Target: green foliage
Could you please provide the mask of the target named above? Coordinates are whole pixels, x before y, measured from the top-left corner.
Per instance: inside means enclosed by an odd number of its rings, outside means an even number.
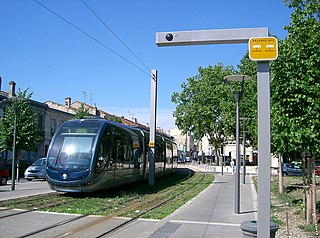
[[[216,148],[219,148],[225,135],[224,124],[227,113],[223,110],[230,108],[228,105],[230,97],[230,92],[223,80],[224,76],[235,73],[233,67],[224,67],[222,63],[221,63],[213,67],[211,65],[207,68],[198,67],[199,74],[197,76],[188,78],[186,83],[181,84],[182,92],[175,92],[172,96],[172,101],[177,105],[174,114],[178,128],[185,134],[190,130],[194,135],[195,139],[200,140],[203,136],[207,135],[211,144]]]
[[[121,118],[114,115],[110,116],[106,116],[105,119],[119,123],[123,123],[122,122]]]
[[[249,53],[247,52],[241,60],[240,64],[238,66],[240,70],[240,74],[249,76],[253,79],[245,83],[244,90],[244,94],[241,100],[240,107],[240,116],[243,118],[250,118],[250,120],[241,123],[246,123],[246,137],[250,142],[253,147],[257,147],[257,130],[258,132],[257,117],[258,116],[257,111],[257,64],[249,59]]]
[[[27,95],[27,90],[23,91],[18,90],[18,97],[10,99],[10,106],[8,106],[5,112],[4,116],[0,121],[0,151],[11,150],[13,145],[14,121],[15,115],[16,113],[16,151],[22,151],[20,150],[31,151],[35,151],[37,147],[37,143],[41,140],[41,135],[37,125],[35,114],[31,110],[29,100],[33,94],[31,93]]]
[[[181,85],[182,89],[181,93],[175,92],[172,96],[172,101],[177,105],[174,114],[178,128],[185,134],[191,130],[196,140],[202,139],[204,135],[208,136],[210,143],[217,151],[225,137],[235,136],[236,129],[236,107],[235,100],[229,88],[224,80],[225,75],[238,74],[231,65],[226,67],[221,63],[214,66],[209,66],[206,68],[198,67],[199,74],[193,77],[188,78],[186,82]],[[252,131],[247,134],[247,138],[255,146],[257,139],[257,97],[256,74],[256,63],[249,60],[248,53],[243,58],[239,67],[241,74],[252,76],[253,80],[245,83],[244,88],[244,94],[240,104],[240,117],[252,118],[247,126],[246,131]],[[236,91],[239,87],[239,82],[230,82],[231,87]]]
[[[83,102],[79,108],[75,110],[75,114],[74,118],[77,119],[84,119],[85,117],[90,115],[89,110],[89,108],[85,108],[84,105],[84,104]]]
[[[290,25],[284,28],[288,31],[288,35],[285,40],[279,40],[279,57],[272,65],[273,74],[271,79],[272,101],[272,137],[273,151],[288,155],[291,151],[306,152],[310,152],[314,155],[320,155],[320,43],[320,23],[319,14],[320,4],[319,0],[293,0],[287,2],[289,7],[293,9]]]

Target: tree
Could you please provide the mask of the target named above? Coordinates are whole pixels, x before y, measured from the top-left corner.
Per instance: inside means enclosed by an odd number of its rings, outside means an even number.
[[[19,88],[17,97],[9,98],[10,104],[5,111],[4,116],[0,121],[0,152],[11,150],[13,146],[14,120],[16,114],[16,145],[17,157],[19,160],[19,152],[23,150],[28,151],[36,151],[38,142],[41,140],[41,133],[38,128],[37,121],[35,115],[31,110],[30,106],[29,101],[33,93],[27,94],[27,90],[22,92]]]
[[[235,73],[233,67],[225,67],[221,62],[220,64],[206,68],[198,67],[199,74],[197,76],[188,78],[186,83],[181,84],[182,90],[180,93],[176,92],[172,94],[172,101],[177,105],[173,115],[176,119],[176,124],[183,134],[191,132],[196,140],[201,140],[205,135],[208,136],[209,142],[215,149],[215,155],[217,156],[217,152],[221,145],[225,136],[225,129],[231,127],[224,124],[228,124],[229,118],[225,116],[230,114],[227,112],[230,108],[230,101],[231,95],[228,88],[223,80],[224,76]]]
[[[115,115],[110,115],[112,116],[105,116],[105,119],[108,120],[119,123],[123,123],[122,122],[121,118]]]
[[[75,114],[74,118],[77,119],[84,119],[85,117],[90,115],[89,110],[89,108],[85,108],[84,105],[84,104],[83,102],[79,108],[75,110]]]
[[[246,118],[250,118],[250,120],[245,122],[246,124],[246,137],[250,142],[252,146],[256,148],[257,146],[258,127],[257,120],[258,113],[257,112],[257,63],[250,60],[248,51],[242,58],[238,67],[240,71],[240,74],[250,76],[252,79],[245,84],[244,90],[244,94],[241,100],[240,107],[240,113],[241,117]]]
[[[279,40],[279,57],[272,65],[273,75],[271,83],[272,97],[272,141],[273,151],[286,155],[290,155],[293,151],[301,157],[302,153],[311,155],[311,160],[306,161],[309,166],[306,171],[313,171],[313,158],[320,155],[320,44],[320,0],[292,0],[286,2],[289,8],[293,8],[290,25],[285,27],[288,32],[288,36],[283,41]],[[308,191],[306,207],[312,208],[311,195],[311,191]],[[311,223],[311,208],[307,212],[307,223]],[[310,172],[308,173],[306,185],[310,185],[312,181]]]
[[[273,150],[287,155],[292,151],[305,152],[309,152],[314,156],[320,155],[320,44],[320,13],[319,15],[320,4],[319,0],[293,0],[287,2],[288,6],[294,10],[291,15],[291,21],[290,25],[284,28],[288,31],[288,35],[285,40],[279,42],[279,57],[272,65],[273,76],[271,81],[272,99],[272,112]]]
[[[179,93],[175,92],[172,96],[172,101],[177,105],[173,115],[176,119],[176,124],[183,134],[190,132],[194,135],[195,139],[200,140],[206,135],[209,139],[209,143],[215,148],[215,154],[217,157],[217,152],[226,137],[235,137],[236,133],[236,112],[235,114],[236,102],[224,80],[224,76],[239,73],[231,66],[225,67],[221,62],[218,65],[198,68],[199,74],[193,77],[188,78],[186,83],[181,84],[182,92]],[[251,141],[252,145],[257,145],[257,101],[256,64],[250,60],[247,53],[242,59],[239,66],[240,74],[245,74],[251,76],[253,80],[245,83],[244,90],[244,94],[240,104],[240,113],[241,117],[252,118],[247,126],[247,139]],[[236,82],[230,82],[232,88],[235,89],[240,85]]]

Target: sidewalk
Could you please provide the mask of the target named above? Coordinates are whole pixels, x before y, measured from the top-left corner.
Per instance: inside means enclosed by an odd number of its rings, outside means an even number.
[[[240,214],[234,214],[234,195],[235,189],[234,180],[234,176],[230,174],[221,175],[216,173],[216,179],[210,186],[196,197],[177,210],[172,214],[166,218],[160,221],[151,223],[147,221],[140,220],[118,233],[111,237],[121,237],[156,238],[160,237],[181,238],[214,237],[212,238],[231,237],[244,237],[240,227],[241,223],[245,221],[256,220],[257,210],[257,195],[255,191],[251,177],[247,175],[247,184],[241,184],[240,209]],[[134,235],[134,232],[139,230],[143,232]],[[200,169],[196,165],[194,169]],[[142,231],[142,226],[146,230]],[[194,167],[190,164],[189,168]]]
[[[47,181],[38,180],[30,182],[29,182],[24,179],[20,179],[20,181],[15,183],[15,190],[11,190],[11,180],[9,180],[7,185],[1,186],[0,187],[0,201],[18,198],[23,197],[25,197],[47,193],[53,192],[55,191],[51,190],[47,182]]]

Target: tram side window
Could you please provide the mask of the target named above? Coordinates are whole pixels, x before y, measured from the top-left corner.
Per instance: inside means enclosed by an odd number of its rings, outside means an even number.
[[[113,163],[112,150],[113,145],[110,130],[107,130],[103,136],[99,146],[97,159],[96,166],[96,172],[101,172],[104,168],[109,169],[111,168]]]
[[[142,149],[139,147],[135,148],[134,147],[133,157],[134,155],[133,162],[134,168],[140,168],[140,167],[142,160]]]
[[[166,143],[166,163],[168,164],[172,164],[173,161],[172,156],[172,144],[167,142]]]
[[[125,131],[124,131],[120,129],[116,129],[115,132],[115,139],[116,143],[114,147],[113,148],[113,153],[111,153],[115,156],[117,169],[125,169],[132,168],[134,167],[134,163],[133,156],[134,158],[133,148],[133,144],[131,135]]]
[[[173,163],[177,163],[178,155],[178,149],[176,144],[173,144]]]
[[[144,141],[145,147],[145,156],[144,154],[145,158],[145,161],[148,165],[149,161],[149,149],[150,151],[149,142],[149,134],[146,134],[145,137]]]
[[[164,155],[165,157],[164,152],[164,143],[160,137],[158,137],[157,139],[156,137],[155,152],[155,161],[158,162],[164,162],[165,160]]]

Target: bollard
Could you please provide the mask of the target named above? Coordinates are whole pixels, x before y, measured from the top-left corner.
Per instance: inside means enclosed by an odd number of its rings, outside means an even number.
[[[245,221],[241,223],[241,229],[243,232],[243,238],[250,238],[257,237],[257,221]],[[275,238],[275,234],[278,229],[277,225],[273,223],[271,223],[270,226],[270,238]]]

